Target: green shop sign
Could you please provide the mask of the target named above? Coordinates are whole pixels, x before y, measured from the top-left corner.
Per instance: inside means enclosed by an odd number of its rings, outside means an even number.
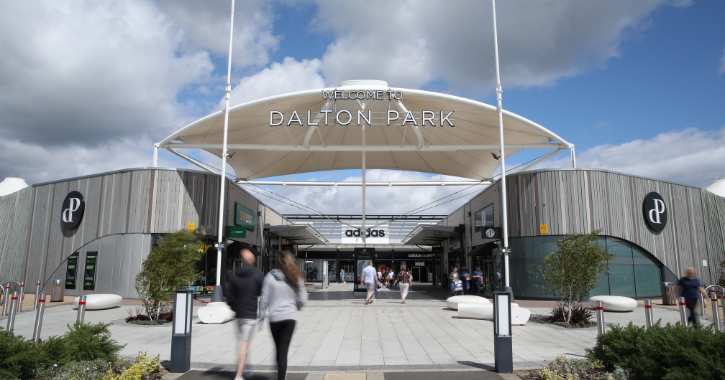
[[[235,217],[234,224],[237,226],[242,226],[251,231],[254,231],[256,222],[256,213],[248,209],[237,203],[235,203]]]
[[[245,238],[246,236],[246,232],[247,228],[242,226],[228,226],[228,232],[227,237],[232,238]]]

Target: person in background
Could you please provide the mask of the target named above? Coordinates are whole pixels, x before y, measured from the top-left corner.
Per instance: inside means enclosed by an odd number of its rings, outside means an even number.
[[[342,269],[340,271],[340,282],[342,283],[346,283],[345,278],[345,271],[346,270]]]
[[[501,275],[500,270],[497,270],[496,275],[496,283],[494,286],[494,290],[498,290],[501,286]]]
[[[451,296],[455,295],[456,290],[456,286],[459,281],[459,276],[456,265],[451,267],[450,278],[450,288],[449,295]]]
[[[465,294],[470,292],[470,272],[467,270],[466,265],[462,265],[461,270],[459,273],[459,277],[462,282],[463,288],[463,293]]]
[[[481,294],[481,290],[483,286],[483,276],[484,276],[480,266],[476,266],[476,268],[474,272],[473,273],[472,279],[475,289],[477,295],[480,296]]]
[[[391,268],[388,273],[388,288],[391,289],[393,288],[393,285],[395,277],[395,273],[394,273],[392,268]]]
[[[247,378],[251,378],[251,370],[244,371],[247,359],[248,345],[254,334],[256,321],[258,314],[258,298],[261,294],[264,275],[260,270],[255,267],[256,260],[255,256],[249,248],[245,247],[240,250],[239,256],[241,264],[228,279],[229,283],[227,290],[226,298],[227,302],[236,314],[236,318],[239,329],[239,346],[237,370],[235,379],[240,380]]]
[[[700,283],[696,276],[696,269],[692,267],[687,269],[686,276],[681,278],[679,281],[679,289],[681,296],[685,298],[685,304],[690,313],[688,320],[689,325],[699,325],[699,322],[695,307],[698,300],[698,292],[702,294],[705,298],[703,299],[709,299],[709,297]]]
[[[369,261],[367,266],[363,269],[361,279],[360,277],[361,286],[365,286],[367,290],[367,294],[365,306],[372,302],[373,295],[377,288],[377,273],[373,267],[373,262]]]
[[[269,320],[270,330],[277,350],[278,380],[285,380],[287,369],[287,359],[289,347],[297,319],[297,313],[308,300],[308,296],[304,283],[303,277],[299,275],[300,271],[293,254],[287,251],[282,251],[278,257],[279,269],[274,269],[265,276],[262,287],[261,298],[259,305],[258,330],[261,330],[267,311],[269,311]]]
[[[401,270],[398,274],[396,279],[396,283],[400,286],[401,299],[403,304],[405,304],[405,300],[408,294],[408,292],[412,287],[412,277],[408,271],[406,271],[406,266],[401,266]]]

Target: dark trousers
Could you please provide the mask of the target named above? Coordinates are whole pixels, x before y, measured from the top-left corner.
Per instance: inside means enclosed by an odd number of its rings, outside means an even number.
[[[278,373],[278,380],[285,380],[286,376],[288,353],[289,347],[294,330],[296,321],[294,320],[282,320],[284,321],[270,322],[270,328],[275,344],[277,353]]]
[[[692,326],[693,325],[699,325],[698,316],[696,312],[696,308],[697,298],[694,299],[685,299],[686,308],[689,310],[688,324]]]
[[[481,295],[482,284],[480,282],[476,281],[474,281],[475,290],[478,297],[479,296]]]

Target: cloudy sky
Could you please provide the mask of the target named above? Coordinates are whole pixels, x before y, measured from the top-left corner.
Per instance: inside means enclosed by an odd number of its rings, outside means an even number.
[[[187,124],[221,108],[226,77],[230,0],[13,1],[0,0],[0,178],[17,174],[34,183],[131,167],[151,166],[153,144]],[[713,177],[725,174],[725,2],[672,0],[605,1],[549,0],[508,0],[497,3],[504,107],[546,127],[577,146],[578,166],[607,169],[705,187]],[[391,86],[431,90],[467,97],[491,104],[495,103],[491,9],[488,1],[246,1],[237,1],[233,61],[233,104],[291,91],[338,85],[342,79],[385,79]],[[447,188],[390,188],[369,190],[368,213],[404,213],[462,189]],[[270,189],[315,209],[330,213],[360,213],[360,189],[292,188]],[[371,181],[446,179],[426,174],[372,170],[367,174]],[[296,175],[288,179],[359,180],[360,170]],[[474,188],[445,199],[463,197],[422,212],[444,214],[458,207]],[[161,167],[192,167],[171,155],[161,153]],[[540,166],[547,167],[568,166],[568,153],[563,153]],[[512,156],[512,166],[542,154],[536,151]],[[262,200],[284,212],[303,212],[262,196]],[[202,152],[189,152],[218,167],[219,160]]]

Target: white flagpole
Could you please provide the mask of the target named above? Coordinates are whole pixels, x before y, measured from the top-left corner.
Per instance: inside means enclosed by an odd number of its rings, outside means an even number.
[[[503,126],[502,111],[502,91],[499,67],[499,58],[497,36],[496,11],[495,0],[492,0],[493,12],[494,41],[495,51],[496,83],[496,89],[498,105],[498,114],[500,142],[501,176],[501,192],[502,231],[503,247],[502,252],[504,276],[504,291],[511,293],[511,299],[513,303],[513,295],[510,287],[509,270],[509,253],[508,242],[507,219],[507,202],[506,175]]]
[[[228,63],[228,70],[227,81],[225,89],[225,109],[222,156],[220,195],[219,218],[218,240],[217,249],[216,284],[213,293],[212,302],[223,302],[223,298],[221,282],[222,260],[222,251],[224,248],[223,238],[224,234],[224,216],[226,208],[225,197],[226,173],[227,149],[228,124],[229,110],[229,104],[231,89],[232,42],[233,32],[234,10],[235,0],[231,0],[231,16]]]

